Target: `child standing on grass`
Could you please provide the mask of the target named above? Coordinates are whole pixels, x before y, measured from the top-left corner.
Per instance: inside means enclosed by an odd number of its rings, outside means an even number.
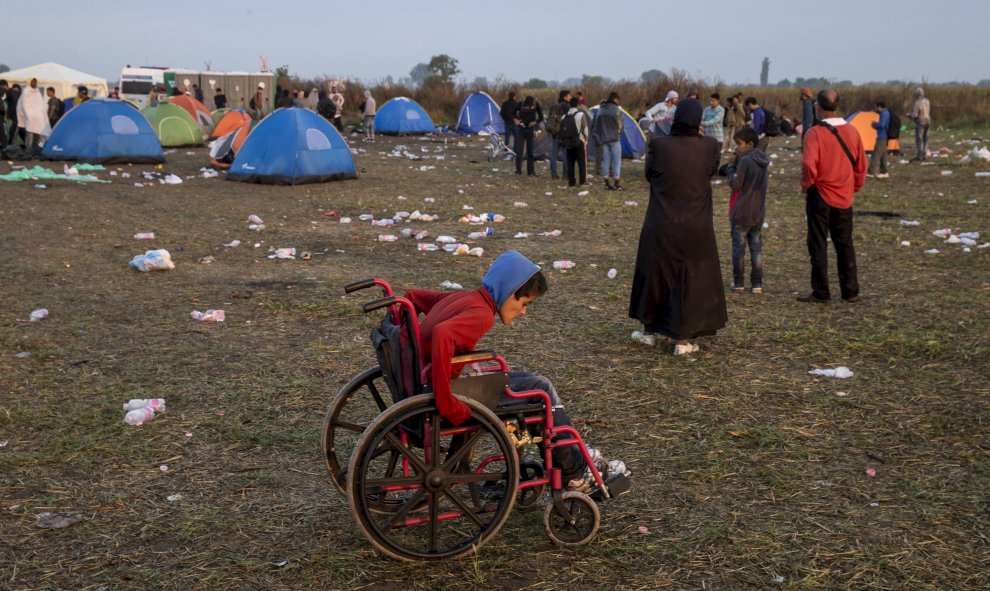
[[[731,228],[733,279],[730,289],[735,292],[744,292],[744,265],[745,251],[748,243],[751,256],[751,290],[755,295],[763,292],[762,244],[762,227],[764,222],[769,160],[767,155],[757,147],[759,136],[753,128],[745,127],[737,131],[733,138],[736,145],[737,157],[726,169],[731,192],[729,219]]]

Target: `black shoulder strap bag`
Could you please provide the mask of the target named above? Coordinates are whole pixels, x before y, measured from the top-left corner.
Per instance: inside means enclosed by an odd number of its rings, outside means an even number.
[[[843,140],[835,127],[823,120],[819,124],[827,129],[835,136],[854,169],[856,166],[856,159],[851,152]]]

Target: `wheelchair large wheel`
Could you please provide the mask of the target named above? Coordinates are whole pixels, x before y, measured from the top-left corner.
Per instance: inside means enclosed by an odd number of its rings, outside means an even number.
[[[358,440],[368,425],[386,409],[391,395],[380,368],[376,366],[364,371],[342,387],[330,404],[322,427],[322,444],[327,472],[341,495],[346,493],[345,484],[349,462]]]
[[[460,398],[472,411],[471,419],[459,427],[451,427],[438,415],[432,393],[410,398],[390,407],[368,426],[354,450],[346,482],[348,499],[355,521],[374,546],[386,555],[399,560],[436,560],[461,557],[476,550],[497,532],[508,517],[515,502],[519,476],[518,457],[502,422],[490,411],[475,401]]]
[[[596,534],[600,525],[600,514],[597,504],[588,495],[575,491],[566,491],[561,494],[561,503],[570,515],[562,515],[553,503],[546,508],[544,515],[544,527],[549,538],[559,545],[569,547],[581,546],[590,542]]]

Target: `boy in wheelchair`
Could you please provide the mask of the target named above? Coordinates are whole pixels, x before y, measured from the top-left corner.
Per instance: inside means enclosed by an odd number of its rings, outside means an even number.
[[[539,267],[517,251],[509,250],[495,260],[482,280],[482,287],[472,290],[453,292],[437,292],[421,289],[409,289],[405,295],[420,313],[426,314],[420,325],[424,356],[431,364],[430,377],[438,410],[443,418],[455,425],[463,424],[471,415],[470,410],[452,394],[451,379],[459,376],[463,368],[451,364],[454,356],[474,350],[478,342],[494,325],[494,317],[497,313],[503,325],[509,326],[517,317],[525,315],[529,306],[547,291],[546,280]],[[576,445],[554,447],[552,452],[554,465],[562,470],[563,480],[569,489],[587,493],[594,488],[594,480],[582,454]],[[571,422],[553,385],[547,378],[522,371],[510,371],[508,387],[513,391],[543,390],[551,397],[554,424],[571,426]],[[626,472],[625,465],[619,460],[606,461],[598,450],[589,447],[588,451],[603,478],[610,473]],[[504,403],[520,402],[506,397]],[[569,439],[568,435],[559,435],[558,439]]]

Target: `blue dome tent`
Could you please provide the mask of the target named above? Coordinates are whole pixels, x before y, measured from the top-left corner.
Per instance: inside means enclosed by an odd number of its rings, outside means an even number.
[[[623,133],[620,139],[623,158],[639,158],[645,155],[647,147],[647,139],[638,124],[625,109],[620,108],[623,119]],[[591,109],[594,116],[598,115],[598,105]],[[595,158],[594,154],[589,153],[589,158]]]
[[[404,97],[396,97],[388,101],[378,109],[374,122],[375,133],[390,135],[415,134],[431,133],[435,132],[435,125],[424,110],[414,100]]]
[[[112,99],[92,99],[81,104],[65,114],[58,122],[44,147],[43,157],[52,160],[68,160],[89,163],[161,163],[165,160],[160,143],[151,126],[138,110],[123,101]]]
[[[252,130],[237,154],[229,170],[228,179],[246,182],[293,185],[356,177],[355,165],[350,149],[334,127],[324,119],[313,112],[302,108],[283,108],[267,117]]]
[[[476,134],[483,131],[488,131],[487,127],[491,126],[495,132],[501,134],[505,132],[504,123],[500,114],[500,108],[488,94],[483,92],[476,92],[469,95],[462,104],[456,128],[457,132],[468,134]]]

